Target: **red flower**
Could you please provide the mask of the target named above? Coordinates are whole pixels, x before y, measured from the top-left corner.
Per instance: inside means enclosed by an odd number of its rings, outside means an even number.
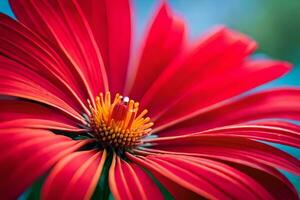
[[[138,55],[132,51],[132,15],[130,2],[123,0],[31,0],[10,0],[17,21],[1,13],[0,20],[0,119],[1,134],[0,147],[0,195],[2,199],[16,198],[40,177],[45,176],[41,192],[42,199],[88,199],[97,193],[98,189],[108,184],[114,199],[163,199],[166,193],[178,199],[197,199],[201,197],[211,199],[299,199],[295,187],[276,169],[281,169],[300,175],[300,161],[280,150],[259,141],[275,142],[300,148],[300,127],[288,121],[300,119],[300,88],[280,88],[237,96],[251,89],[277,78],[289,71],[290,65],[286,62],[267,60],[254,60],[249,57],[256,47],[256,43],[248,37],[223,27],[208,32],[198,41],[192,45],[186,42],[186,28],[182,19],[174,15],[166,3],[161,5],[152,21]]]

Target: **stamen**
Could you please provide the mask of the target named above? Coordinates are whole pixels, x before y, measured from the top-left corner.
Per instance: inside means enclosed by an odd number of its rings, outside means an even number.
[[[138,113],[139,107],[139,103],[135,102],[127,97],[123,97],[117,93],[114,98],[113,102],[111,104],[111,97],[110,92],[106,92],[105,95],[101,93],[95,98],[96,104],[94,108],[89,100],[88,101],[89,107],[91,112],[90,117],[90,125],[93,131],[93,135],[105,146],[112,146],[118,148],[131,148],[136,146],[141,143],[141,139],[150,133],[152,129],[151,128],[153,125],[149,117],[144,117],[148,111],[144,110],[140,113]]]

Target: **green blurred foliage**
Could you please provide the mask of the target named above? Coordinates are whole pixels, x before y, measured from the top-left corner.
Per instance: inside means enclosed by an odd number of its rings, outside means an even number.
[[[239,16],[235,19],[229,19],[229,23],[235,28],[253,37],[258,42],[260,47],[259,50],[272,57],[280,59],[288,60],[294,63],[300,64],[300,20],[300,0],[254,0],[256,5],[254,10],[247,10],[247,8],[240,8],[245,10],[245,16],[241,17]]]

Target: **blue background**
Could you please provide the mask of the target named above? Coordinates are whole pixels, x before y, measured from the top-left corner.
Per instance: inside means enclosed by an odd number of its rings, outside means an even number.
[[[195,39],[206,30],[214,25],[223,24],[249,35],[259,43],[260,47],[256,53],[260,56],[265,56],[277,59],[287,60],[295,64],[294,70],[286,76],[270,83],[261,88],[265,88],[286,85],[300,85],[300,55],[300,13],[298,10],[300,7],[300,0],[294,0],[285,1],[277,0],[228,0],[224,1],[218,0],[169,0],[171,5],[178,14],[184,17],[189,27],[189,35],[191,39]],[[136,39],[139,40],[150,17],[152,12],[156,6],[158,0],[134,0],[135,7]],[[7,0],[0,0],[0,12],[13,16]],[[286,147],[281,145],[276,146],[286,151],[299,158],[300,158],[300,150],[295,148]],[[287,176],[297,188],[300,193],[300,178],[284,172]]]

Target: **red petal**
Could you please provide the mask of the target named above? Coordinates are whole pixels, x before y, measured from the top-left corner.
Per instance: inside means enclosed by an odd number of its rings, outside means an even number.
[[[226,160],[226,159],[230,159],[231,155],[233,157],[239,156],[238,157],[240,161],[245,161],[253,159],[259,162],[273,167],[278,168],[289,171],[296,174],[300,174],[300,161],[288,154],[278,149],[265,144],[244,138],[233,136],[223,136],[213,135],[200,134],[194,135],[173,137],[169,137],[153,139],[149,140],[153,144],[155,149],[163,150],[167,151],[197,155],[212,157],[216,156]]]
[[[177,104],[171,104],[165,108],[166,112],[159,117],[155,117],[156,125],[159,126],[173,123],[181,121],[195,115],[200,110],[211,106],[235,96],[281,76],[290,70],[290,65],[286,63],[271,61],[261,60],[259,61],[245,61],[241,66],[236,69],[231,70],[219,76],[211,75],[211,77],[202,82],[200,81],[192,87],[188,89],[185,93],[181,93],[182,96],[175,100]]]
[[[300,128],[298,125],[298,131],[294,131],[289,129],[278,127],[274,125],[270,126],[266,125],[257,125],[253,124],[255,125],[238,125],[228,126],[212,129],[205,131],[197,133],[195,134],[209,134],[221,136],[227,136],[232,135],[247,138],[256,140],[260,140],[282,144],[296,147],[300,148]]]
[[[66,100],[69,100],[62,91],[45,79],[36,73],[25,68],[22,69],[22,72],[26,74],[26,76],[20,74],[18,70],[20,67],[17,63],[0,56],[1,61],[0,66],[0,94],[4,95],[8,95],[12,96],[25,98],[30,100],[34,100],[54,107],[66,113],[79,121],[84,122],[79,112],[73,109],[72,102]],[[4,65],[10,69],[2,67]]]
[[[143,157],[143,162],[139,161],[151,172],[155,172],[160,174],[182,186],[199,194],[199,195],[209,199],[233,199],[237,198],[243,194],[250,199],[272,199],[266,190],[246,175],[241,173],[235,169],[217,162],[211,161],[207,159],[202,159],[185,156],[177,156],[169,154],[165,156],[161,155],[154,155]]]
[[[236,33],[225,28],[219,28],[206,34],[197,45],[189,50],[182,56],[178,57],[159,77],[141,100],[141,104],[148,108],[151,112],[153,117],[157,118],[166,108],[165,106],[172,105],[192,88],[194,88],[204,83],[207,85],[211,80],[219,80],[220,76],[224,78],[224,73],[230,74],[229,73],[241,68],[241,64],[245,57],[250,53],[249,49],[253,49],[254,42],[243,35]]]
[[[263,199],[271,199],[270,195],[263,189],[261,185],[257,184],[254,180],[252,180],[246,175],[232,168],[221,163],[206,159],[202,159],[185,156],[177,156],[167,155],[163,156],[159,155],[157,156],[147,156],[148,159],[161,162],[165,161],[171,164],[176,165],[182,168],[192,172],[200,178],[210,184],[221,192],[227,195],[230,199],[237,199],[243,195],[247,196],[247,198],[252,199],[262,198]]]
[[[51,32],[47,26],[47,25],[41,17],[39,17],[39,14],[36,9],[32,4],[31,2],[23,0],[9,0],[10,6],[12,8],[13,12],[17,19],[19,21],[23,24],[46,38],[50,41],[54,43],[56,41],[54,36]]]
[[[56,165],[47,178],[43,186],[42,193],[42,199],[89,199],[93,193],[96,185],[99,179],[106,157],[106,152],[86,151],[81,151],[70,154],[60,161]]]
[[[254,125],[258,125],[265,126],[276,127],[287,130],[291,131],[296,132],[299,134],[300,130],[300,126],[292,123],[291,122],[275,120],[262,120],[260,121],[255,121],[247,123],[245,124]]]
[[[252,167],[241,164],[236,164],[232,162],[222,161],[218,159],[211,159],[188,156],[177,156],[171,153],[161,155],[153,155],[145,157],[151,160],[163,160],[177,165],[185,169],[189,169],[200,176],[204,176],[204,180],[209,177],[207,180],[216,186],[220,190],[232,196],[233,199],[238,199],[242,195],[247,197],[247,199],[282,199],[282,195],[284,195],[290,199],[297,199],[297,192],[291,183],[281,174],[275,169],[258,163],[254,161]]]
[[[64,95],[60,94],[68,104],[73,105],[78,109],[82,109],[80,105],[87,110],[83,102],[85,102],[87,98],[86,91],[82,87],[82,83],[78,77],[74,68],[69,62],[64,54],[56,47],[48,43],[42,38],[14,20],[2,14],[0,16],[0,29],[1,33],[0,42],[0,52],[7,58],[1,57],[1,69],[6,71],[8,73],[1,72],[2,77],[6,77],[12,73],[16,73],[24,79],[32,78],[32,81],[37,81],[37,77],[43,83],[48,83],[57,87],[56,90],[63,91]],[[27,77],[26,74],[34,74],[34,77]],[[9,61],[8,58],[15,61]]]
[[[8,128],[29,128],[46,129],[57,130],[73,132],[81,132],[85,131],[85,129],[81,129],[77,127],[71,126],[64,123],[56,122],[51,120],[35,119],[17,119],[13,120],[7,121],[1,123],[0,126],[1,129]]]
[[[127,86],[127,90],[131,89],[128,95],[134,99],[139,99],[145,94],[147,90],[154,82],[157,78],[170,63],[179,53],[183,48],[185,37],[185,31],[184,22],[173,14],[171,8],[164,1],[157,10],[158,11],[150,27],[149,28],[148,33],[144,40],[140,50],[141,54],[136,61],[137,69],[131,69],[133,70],[137,70],[135,79],[134,76],[135,72],[131,71],[131,76],[129,82]]]
[[[293,185],[282,175],[281,175],[281,179],[277,179],[279,178],[270,174],[266,173],[258,169],[249,167],[248,166],[229,163],[229,165],[246,174],[252,178],[267,190],[268,190],[271,195],[272,195],[274,199],[298,199],[299,197],[297,192]],[[277,175],[281,173],[277,172]],[[274,169],[274,171],[278,171],[277,170]]]
[[[175,124],[167,130],[159,133],[161,136],[176,135],[186,133],[201,131],[212,128],[233,124],[262,119],[281,118],[291,119],[296,120],[300,120],[300,90],[296,88],[278,88],[280,89],[275,89],[264,91],[226,102],[222,102],[209,107],[204,108],[198,111],[194,117],[177,124],[176,120],[170,123],[156,128],[156,131],[163,129],[173,124]]]
[[[109,173],[109,183],[111,191],[115,199],[164,199],[160,191],[151,178],[138,166],[132,163],[128,163],[120,159],[118,156],[114,155],[111,167]]]
[[[0,157],[0,167],[1,165],[0,175],[1,179],[0,184],[0,193],[2,198],[7,199],[14,199],[39,177],[43,174],[55,163],[63,157],[81,147],[89,141],[81,141],[83,142],[74,141],[66,137],[53,134],[50,131],[33,129],[1,129],[0,151],[3,152]]]
[[[54,39],[54,42],[59,45],[75,68],[81,78],[84,82],[85,86],[88,90],[91,100],[101,91],[108,90],[107,78],[104,66],[100,52],[88,22],[81,10],[75,1],[47,1],[43,0],[41,1],[15,1],[11,2],[16,13],[18,14],[22,7],[22,11],[27,10],[27,15],[32,15],[33,17],[26,18],[22,13],[20,19],[26,19],[28,25],[35,24],[32,28],[42,34],[46,32],[47,35],[52,34],[49,38]],[[38,18],[38,21],[34,20]]]
[[[0,127],[3,128],[24,127],[33,128],[54,129],[72,131],[82,131],[79,129],[77,124],[78,122],[71,119],[66,116],[61,112],[59,110],[47,108],[36,103],[27,102],[19,100],[10,100],[0,99]]]
[[[127,157],[132,161],[136,163],[150,171],[161,184],[170,192],[175,199],[189,199],[194,200],[199,199],[199,195],[196,193],[178,184],[178,182],[176,181],[171,180],[169,177],[167,177],[165,173],[162,173],[162,171],[155,169],[155,166],[145,160],[142,159],[136,156],[134,156],[128,153],[126,153]]]
[[[131,16],[132,8],[131,1],[127,0],[92,0],[88,1],[82,0],[78,1],[91,27],[96,41],[100,49],[109,79],[110,87],[110,91],[113,93],[119,92],[123,92],[126,76],[130,52],[131,42],[132,27],[131,22]]]

